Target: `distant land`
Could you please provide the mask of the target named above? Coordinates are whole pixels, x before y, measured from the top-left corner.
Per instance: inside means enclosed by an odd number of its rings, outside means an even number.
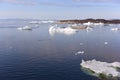
[[[48,20],[55,21],[55,23],[59,23],[70,24],[79,24],[82,23],[80,24],[84,23],[88,23],[89,22],[94,23],[98,23],[111,24],[120,24],[120,19],[95,19],[91,18],[83,19],[67,19],[69,20],[65,19],[67,20],[61,19],[63,20],[53,19],[31,19],[17,18],[10,18],[6,19],[0,19],[0,21],[13,21],[11,20],[20,21],[24,21],[22,20],[27,21],[44,21],[42,20],[47,21]]]
[[[103,19],[96,19],[88,18],[89,19],[76,20],[78,19],[74,20],[60,20],[56,23],[61,23],[72,24],[77,23],[75,24],[84,23],[90,22],[94,23],[98,23],[111,24],[120,24],[120,19],[113,19],[109,20]]]

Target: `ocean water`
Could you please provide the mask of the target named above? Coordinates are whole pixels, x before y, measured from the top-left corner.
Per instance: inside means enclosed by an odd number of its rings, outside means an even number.
[[[120,31],[111,31],[111,28],[116,27],[120,27],[119,25],[109,26],[97,26],[92,30],[88,31],[84,30],[77,31],[76,33],[68,35],[69,34],[61,33],[57,33],[51,34],[49,31],[50,25],[55,25],[50,23],[42,24],[29,24],[30,20],[17,20],[19,21],[13,20],[0,20],[0,80],[98,80],[99,78],[89,75],[83,72],[81,69],[80,62],[81,64],[82,59],[87,60],[91,60],[95,59],[100,61],[109,62],[113,62],[117,61],[120,62]],[[26,26],[26,25],[30,26],[34,29],[30,31],[21,31],[17,29],[19,27]],[[84,54],[75,54],[80,51],[84,51]],[[67,25],[61,24],[57,26],[64,27]]]

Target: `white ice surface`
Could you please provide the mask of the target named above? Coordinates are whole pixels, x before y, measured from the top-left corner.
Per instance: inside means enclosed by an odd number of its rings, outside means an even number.
[[[66,35],[70,35],[75,34],[77,30],[73,29],[69,27],[64,28],[53,26],[52,25],[49,29],[49,33],[52,35],[54,35],[56,33],[62,33]]]
[[[84,61],[83,59],[81,64],[80,64],[82,67],[87,68],[93,71],[98,74],[102,73],[108,76],[111,75],[114,77],[120,77],[120,72],[116,70],[118,69],[115,68],[120,68],[120,62],[116,62],[110,63],[105,62],[97,61],[94,59],[95,60]]]
[[[32,30],[32,28],[28,26],[23,27],[17,28],[20,30]]]

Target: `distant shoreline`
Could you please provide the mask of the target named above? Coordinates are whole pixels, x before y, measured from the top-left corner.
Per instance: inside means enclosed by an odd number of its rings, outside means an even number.
[[[120,24],[120,19],[107,20],[105,19],[96,19],[88,18],[90,19],[85,19],[79,20],[75,19],[77,20],[61,20],[57,21],[57,23],[61,23],[70,24],[77,24],[82,23],[80,24],[84,23],[88,23],[89,22],[94,23],[98,23],[111,24]]]
[[[12,21],[10,20],[20,21],[24,20],[35,21],[56,21],[53,23],[62,24],[81,24],[90,22],[91,23],[98,23],[111,24],[120,24],[120,19],[108,19],[110,20],[106,19],[95,19],[91,18],[83,19],[65,19],[57,20],[53,19],[55,20],[51,19],[24,19],[20,18],[22,19],[18,18],[9,18],[11,19],[7,18],[9,19],[0,19],[0,21],[4,21],[8,20]]]

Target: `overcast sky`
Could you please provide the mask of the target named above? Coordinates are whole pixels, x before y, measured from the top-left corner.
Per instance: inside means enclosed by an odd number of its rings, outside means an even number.
[[[0,0],[0,17],[1,19],[6,18],[27,18],[32,19],[30,18],[39,19],[76,19],[93,18],[97,18],[114,19],[120,19],[120,0]]]

